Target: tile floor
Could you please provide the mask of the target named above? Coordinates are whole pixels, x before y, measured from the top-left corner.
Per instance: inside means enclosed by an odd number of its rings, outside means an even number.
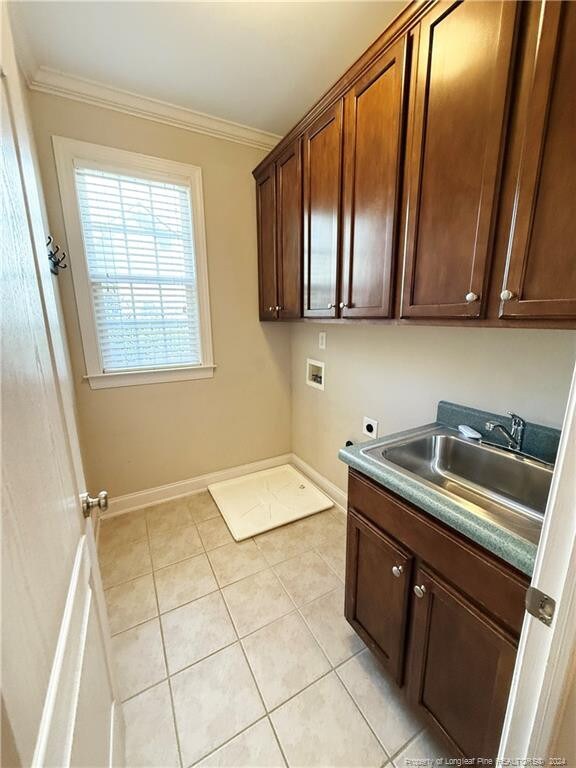
[[[407,759],[438,758],[443,752],[406,705],[402,694],[379,667],[343,617],[345,545],[345,518],[332,509],[240,543],[235,543],[209,494],[204,492],[103,521],[99,533],[99,554],[112,635],[112,646],[126,722],[127,765],[163,768],[198,766],[260,767],[364,766],[404,768]]]

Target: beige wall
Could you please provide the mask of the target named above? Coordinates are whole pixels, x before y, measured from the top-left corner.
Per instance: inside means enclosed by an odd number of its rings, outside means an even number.
[[[213,339],[217,370],[213,379],[94,390],[83,379],[85,369],[70,270],[62,272],[59,278],[75,382],[80,437],[88,486],[92,493],[106,487],[113,497],[290,451],[290,331],[286,326],[260,325],[257,310],[257,261],[254,188],[251,171],[264,155],[262,151],[81,103],[35,92],[29,97],[52,234],[65,247],[65,235],[50,136],[58,135],[199,165],[203,175]]]
[[[322,326],[301,324],[292,326],[292,451],[341,488],[346,488],[346,467],[337,458],[338,449],[350,438],[355,441],[368,440],[362,433],[362,416],[377,418],[381,435],[434,421],[437,401],[444,399],[502,413],[512,409],[529,420],[557,427],[561,425],[576,353],[576,332],[458,328],[383,326],[372,324]],[[305,385],[305,365],[307,356],[326,362],[325,392]],[[325,351],[318,350],[318,332],[327,330],[327,347]]]

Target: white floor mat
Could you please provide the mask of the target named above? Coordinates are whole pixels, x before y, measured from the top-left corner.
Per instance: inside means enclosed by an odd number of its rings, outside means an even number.
[[[217,505],[234,539],[239,541],[327,509],[333,506],[333,502],[313,485],[311,481],[290,465],[284,465],[275,468],[254,473],[238,478],[210,485],[208,489]]]

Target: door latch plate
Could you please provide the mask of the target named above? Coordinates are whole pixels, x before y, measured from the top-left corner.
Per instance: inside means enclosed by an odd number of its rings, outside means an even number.
[[[551,626],[556,606],[556,601],[552,598],[536,588],[531,586],[527,590],[525,600],[525,605],[527,612],[538,619],[547,626]]]

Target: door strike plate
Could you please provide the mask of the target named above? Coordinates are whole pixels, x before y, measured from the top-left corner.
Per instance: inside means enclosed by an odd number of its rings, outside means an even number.
[[[555,610],[556,604],[555,600],[536,588],[534,587],[529,587],[526,592],[525,605],[527,612],[538,619],[547,626],[551,625]]]

